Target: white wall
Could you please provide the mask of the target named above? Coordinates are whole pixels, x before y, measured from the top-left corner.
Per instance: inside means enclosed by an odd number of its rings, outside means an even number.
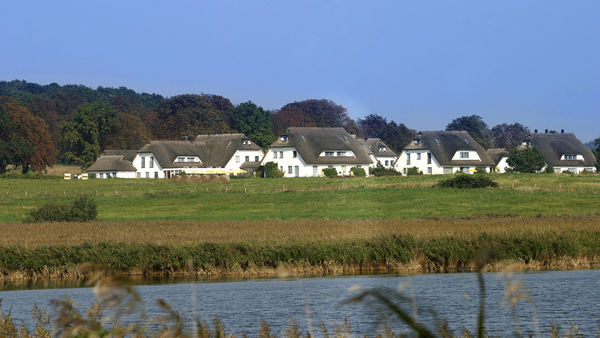
[[[239,169],[241,165],[245,162],[245,157],[248,156],[249,158],[249,162],[255,162],[256,155],[258,158],[258,162],[262,162],[264,153],[260,150],[237,150],[236,152],[229,161],[226,165],[224,169],[227,170],[235,169]],[[236,161],[236,156],[239,156],[239,162]]]
[[[295,158],[292,153],[297,150],[293,147],[283,147],[281,148],[272,148],[268,150],[261,164],[263,166],[268,162],[272,162],[277,163],[278,168],[284,172],[284,177],[296,177],[296,167],[298,167],[298,177],[305,177],[322,176],[322,170],[331,166],[321,164],[315,165],[311,164],[307,164],[297,151]],[[353,164],[334,164],[332,165],[338,172],[338,174],[345,175],[350,175],[350,168],[357,166]],[[366,163],[359,165],[364,168],[368,176],[368,168],[372,163]],[[277,158],[274,157],[274,152],[277,152]],[[281,154],[283,151],[283,158],[281,158]],[[316,165],[316,175],[314,174],[315,170]],[[291,174],[290,171],[290,166],[291,168]]]
[[[159,178],[165,178],[165,175],[163,169],[157,161],[152,153],[138,153],[132,163],[137,170],[135,177],[142,178],[155,178],[156,174]],[[144,162],[144,168],[142,168],[142,162]],[[195,164],[194,163],[190,163],[190,167]],[[144,158],[144,161],[141,159]]]

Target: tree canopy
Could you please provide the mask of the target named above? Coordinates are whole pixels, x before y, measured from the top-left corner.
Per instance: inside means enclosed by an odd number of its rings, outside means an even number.
[[[485,150],[491,148],[492,140],[490,129],[480,116],[476,115],[472,115],[470,116],[464,116],[459,118],[453,119],[453,121],[446,126],[446,131],[459,131],[463,130],[468,132]]]
[[[273,143],[276,138],[272,131],[271,112],[258,106],[251,101],[242,103],[229,110],[229,115],[232,121],[232,127],[236,132],[245,134],[248,137],[257,145],[264,149],[268,148]]]
[[[7,149],[13,163],[22,165],[22,170],[25,174],[31,169],[37,172],[45,171],[48,166],[52,167],[55,163],[56,153],[56,149],[52,142],[46,126],[42,118],[33,115],[25,106],[21,105],[11,98],[3,97],[0,100],[0,104],[3,108],[4,114],[10,119],[10,123],[3,127],[4,131],[2,132],[9,141],[4,141],[4,149]],[[4,151],[4,159],[6,160],[6,154]]]
[[[372,114],[362,119],[358,119],[358,124],[362,129],[363,134],[365,138],[379,138],[395,152],[400,152],[406,144],[410,143],[416,134],[415,130],[407,128],[404,124],[396,124],[396,122],[392,121],[388,123],[386,118],[383,117],[376,114]]]
[[[517,148],[513,148],[510,152],[507,161],[510,171],[522,173],[535,173],[539,171],[545,167],[545,160],[543,156],[539,151],[537,147],[527,147],[521,150]]]
[[[505,148],[509,151],[516,147],[520,145],[525,138],[530,134],[530,130],[526,127],[519,123],[508,124],[505,123],[494,126],[491,130],[492,142],[493,148]]]
[[[208,94],[187,94],[175,96],[163,101],[156,110],[156,119],[153,131],[155,136],[162,139],[179,139],[185,135],[224,133],[232,133],[230,117],[228,113],[233,106],[229,100],[221,96]]]
[[[600,172],[600,138],[598,138],[594,140],[595,149],[592,149],[592,151],[596,158],[596,160],[595,164],[597,172]]]
[[[273,111],[272,117],[273,129],[274,133],[278,135],[284,132],[288,127],[344,127],[350,133],[355,134],[356,124],[347,114],[346,108],[329,100],[323,99],[319,100],[315,99],[311,99],[298,102],[290,103],[278,110]]]
[[[96,158],[112,141],[110,135],[114,135],[120,125],[118,112],[108,104],[96,102],[80,106],[72,117],[70,121],[61,124],[60,129],[61,158],[64,162],[77,164],[83,168],[86,168],[94,162]]]

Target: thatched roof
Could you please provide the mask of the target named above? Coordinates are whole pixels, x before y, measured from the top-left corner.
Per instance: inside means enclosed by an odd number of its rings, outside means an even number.
[[[225,167],[237,150],[260,150],[261,148],[255,144],[243,134],[238,133],[236,134],[227,134],[199,135],[193,140],[163,140],[151,141],[139,150],[138,153],[152,153],[162,168],[181,168],[193,166],[200,168],[214,167],[212,168]],[[175,162],[178,156],[193,157],[198,157],[203,163],[187,162]]]
[[[509,151],[505,148],[493,148],[487,150],[487,153],[494,162],[496,166],[497,165],[498,165],[502,159],[502,158],[507,157],[508,157],[509,153]]]
[[[420,143],[412,142],[404,147],[405,150],[409,150],[420,149],[425,150],[429,149],[433,155],[441,165],[456,166],[472,165],[473,166],[492,166],[496,164],[494,162],[482,146],[473,139],[467,131],[421,131],[416,135],[415,140],[420,140]],[[481,160],[451,160],[457,151],[476,151]]]
[[[349,134],[342,128],[297,127],[291,127],[272,144],[270,148],[294,147],[307,164],[365,164],[372,163],[367,147],[355,137]],[[356,156],[319,156],[325,151],[344,151],[351,152]]]
[[[537,147],[544,157],[547,164],[554,167],[575,166],[594,166],[596,160],[591,150],[584,145],[573,133],[532,133],[525,139],[530,141],[532,146]],[[563,155],[582,155],[584,160],[561,160]]]
[[[90,172],[102,172],[109,171],[113,172],[136,171],[138,170],[122,155],[105,155],[100,157],[85,171]]]
[[[360,142],[364,144],[373,155],[378,156],[388,156],[392,157],[398,155],[392,150],[379,138],[369,138],[366,140],[359,139]]]
[[[104,150],[103,154],[100,156],[109,155],[123,155],[125,159],[129,161],[129,162],[133,162],[137,154],[138,150]]]

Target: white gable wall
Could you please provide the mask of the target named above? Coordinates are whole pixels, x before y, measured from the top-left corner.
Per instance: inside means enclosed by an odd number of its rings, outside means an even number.
[[[235,153],[223,169],[228,170],[239,169],[242,164],[246,162],[262,162],[264,153],[260,150],[237,150]],[[246,157],[248,157],[248,161],[246,161]]]
[[[164,178],[165,176],[163,169],[158,162],[153,154],[154,153],[138,153],[132,163],[137,170],[134,177],[141,178]],[[194,163],[190,163],[191,166]]]

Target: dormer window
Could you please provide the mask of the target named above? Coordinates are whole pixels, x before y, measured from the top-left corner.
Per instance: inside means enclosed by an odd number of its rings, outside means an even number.
[[[564,156],[564,160],[575,160],[577,159],[577,155],[573,154],[565,154]]]
[[[287,142],[289,139],[287,135],[284,135],[280,137],[280,140],[283,142]]]
[[[332,151],[326,151],[325,154],[325,156],[334,156],[334,152]]]
[[[531,146],[531,141],[527,140],[523,142],[523,145],[528,147]]]
[[[434,142],[439,145],[440,143],[438,139],[436,138],[435,137]]]
[[[249,140],[245,140],[243,143],[245,146],[249,146],[251,143]]]
[[[469,157],[469,152],[460,152],[460,158],[463,159],[468,159]]]
[[[422,141],[421,139],[414,139],[413,141],[414,145],[420,145]]]
[[[387,150],[385,146],[384,148],[383,146],[379,148],[379,152],[385,152]]]

